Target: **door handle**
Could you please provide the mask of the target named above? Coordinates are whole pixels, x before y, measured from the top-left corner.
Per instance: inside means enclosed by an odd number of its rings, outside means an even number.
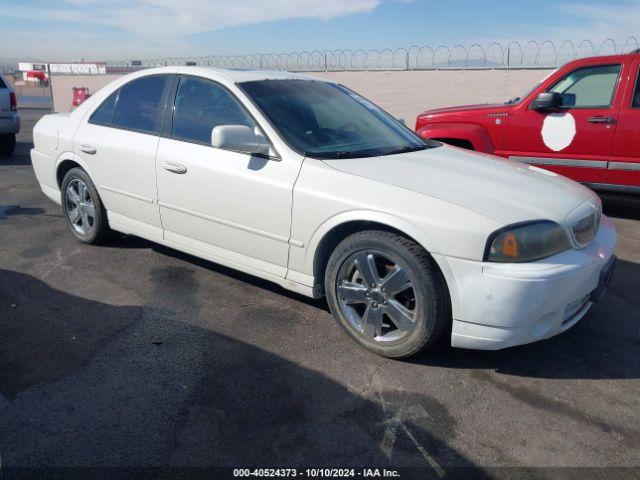
[[[84,144],[80,146],[80,150],[85,153],[91,155],[93,155],[97,153],[97,150],[94,146]]]
[[[595,116],[593,117],[588,117],[588,122],[596,124],[606,124],[610,125],[615,123],[615,119],[613,117]]]
[[[164,162],[164,169],[170,172],[178,174],[184,174],[187,172],[187,168],[183,165],[177,163],[171,162]]]

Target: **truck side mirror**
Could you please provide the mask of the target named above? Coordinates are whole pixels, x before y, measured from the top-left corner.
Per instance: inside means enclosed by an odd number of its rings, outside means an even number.
[[[532,109],[538,111],[542,111],[553,110],[561,107],[563,103],[563,95],[559,93],[555,92],[544,92],[539,94],[537,98],[532,102]]]

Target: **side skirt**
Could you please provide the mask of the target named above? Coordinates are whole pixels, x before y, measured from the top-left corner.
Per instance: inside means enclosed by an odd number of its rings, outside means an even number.
[[[115,230],[125,234],[135,235],[145,239],[212,262],[221,265],[228,267],[277,284],[287,290],[293,291],[302,295],[309,297],[314,298],[314,292],[313,288],[295,281],[275,275],[253,267],[230,260],[220,255],[213,255],[196,248],[163,238],[159,237],[155,227],[153,230],[132,228],[132,225],[124,226],[122,221],[118,222],[118,218],[112,214],[109,214],[110,227]]]

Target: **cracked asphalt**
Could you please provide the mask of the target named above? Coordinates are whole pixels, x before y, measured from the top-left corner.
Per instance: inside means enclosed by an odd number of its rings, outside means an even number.
[[[390,361],[360,350],[340,331],[323,303],[286,292],[275,285],[134,237],[120,236],[104,247],[79,244],[68,231],[59,209],[40,192],[30,162],[31,130],[41,111],[23,110],[23,125],[16,154],[0,161],[0,478],[98,478],[98,472],[108,471],[108,478],[167,478],[167,472],[197,472],[200,478],[229,477],[230,471],[206,470],[210,467],[337,467],[404,468],[402,478],[459,478],[464,472],[491,477],[584,478],[638,478],[640,472],[640,198],[606,196],[605,212],[614,218],[620,236],[618,268],[612,285],[602,301],[573,329],[548,341],[498,352],[479,352],[451,349],[444,342],[411,361]]]

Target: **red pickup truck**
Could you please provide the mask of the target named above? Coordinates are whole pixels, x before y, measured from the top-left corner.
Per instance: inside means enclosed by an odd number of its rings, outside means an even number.
[[[497,155],[545,168],[586,184],[595,189],[640,193],[640,49],[630,54],[579,59],[565,65],[543,80],[528,93],[503,104],[463,106],[426,111],[418,116],[415,130],[420,136],[483,152]]]

